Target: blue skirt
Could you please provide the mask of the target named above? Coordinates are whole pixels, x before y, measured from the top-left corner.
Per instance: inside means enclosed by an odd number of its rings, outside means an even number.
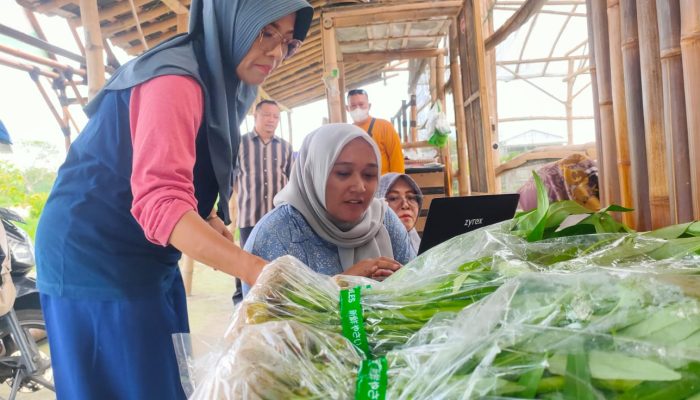
[[[181,383],[172,337],[172,333],[189,332],[185,293],[181,278],[178,272],[172,286],[167,291],[143,298],[106,301],[80,300],[42,294],[41,301],[47,328],[57,398],[70,400],[145,399],[186,399]]]

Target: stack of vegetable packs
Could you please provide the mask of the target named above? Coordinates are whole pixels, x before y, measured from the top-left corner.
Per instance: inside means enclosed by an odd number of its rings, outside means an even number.
[[[224,345],[213,354],[215,363],[208,363],[192,397],[196,399],[301,399],[474,399],[478,398],[625,399],[700,399],[700,223],[684,224],[644,234],[632,233],[607,213],[621,208],[592,213],[571,202],[550,203],[541,195],[538,209],[516,216],[514,220],[461,235],[427,252],[381,283],[359,278],[321,276],[291,257],[284,257],[268,265],[236,314]],[[577,224],[561,230],[561,224],[570,214],[588,214]]]

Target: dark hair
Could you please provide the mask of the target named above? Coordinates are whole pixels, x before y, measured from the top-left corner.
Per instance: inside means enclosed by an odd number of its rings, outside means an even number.
[[[279,106],[277,102],[273,100],[265,99],[257,103],[255,107],[255,111],[257,111],[265,104],[269,104],[277,106],[279,109]]]
[[[364,95],[368,97],[368,96],[367,92],[363,89],[353,89],[349,91],[348,90],[347,97],[348,98],[355,95]]]

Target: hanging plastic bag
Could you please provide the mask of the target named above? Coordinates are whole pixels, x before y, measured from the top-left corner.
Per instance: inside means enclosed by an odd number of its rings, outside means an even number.
[[[430,135],[428,142],[432,145],[439,148],[444,147],[447,143],[448,138],[451,131],[447,118],[443,110],[440,102],[438,100],[431,108],[427,129]]]

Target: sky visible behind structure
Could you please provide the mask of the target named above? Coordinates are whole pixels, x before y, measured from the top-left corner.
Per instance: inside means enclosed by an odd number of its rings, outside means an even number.
[[[42,141],[51,143],[57,149],[55,159],[48,161],[50,165],[57,167],[64,157],[64,140],[60,129],[28,73],[0,66],[0,119],[5,123],[15,143],[15,150],[12,160],[21,166],[28,166],[35,162],[22,144],[28,141]],[[561,103],[537,90],[530,84],[522,80],[507,80],[508,72],[499,67],[498,98],[499,119],[506,118],[549,115],[564,116],[564,108]],[[496,49],[499,60],[509,60],[521,56],[526,59],[547,56],[551,49],[553,16],[542,16],[539,24],[545,29],[535,29],[528,35],[530,21]],[[369,93],[373,116],[388,119],[400,108],[402,100],[407,100],[408,72],[399,72],[393,78],[366,86]],[[293,145],[299,149],[305,135],[320,126],[327,113],[326,101],[320,101],[292,110]],[[541,121],[503,122],[499,124],[500,139],[506,139],[531,129],[535,129],[566,137],[566,121],[543,120]],[[50,42],[78,53],[78,49],[63,18],[38,15],[40,21]],[[25,32],[32,32],[22,10],[14,1],[3,1],[0,5],[0,22]],[[584,87],[591,78],[586,74],[579,77],[575,90],[583,90],[575,103],[574,116],[592,116],[593,106],[589,87]],[[577,45],[581,39],[586,37],[584,18],[578,18],[583,21],[570,21],[570,37],[561,37],[558,52],[564,51]],[[574,144],[594,141],[593,120],[579,120],[574,122]],[[546,88],[561,99],[565,98],[565,88],[560,77],[532,79],[537,85]],[[86,119],[79,106],[71,106],[71,113],[79,126],[84,126]],[[504,21],[511,13],[494,11],[496,27]],[[287,115],[283,115],[282,127],[278,131],[284,138],[288,137]],[[554,75],[561,72],[561,64],[552,64],[548,70]],[[522,74],[533,73],[539,66],[533,65],[518,71]],[[0,43],[11,46],[19,46],[19,44],[0,36]],[[120,49],[114,48],[121,62],[128,59]],[[241,126],[243,132],[252,127],[251,119]],[[452,107],[448,104],[448,117],[453,116]],[[528,37],[528,44],[523,51],[524,37]],[[36,51],[27,46],[22,46],[23,51]]]

